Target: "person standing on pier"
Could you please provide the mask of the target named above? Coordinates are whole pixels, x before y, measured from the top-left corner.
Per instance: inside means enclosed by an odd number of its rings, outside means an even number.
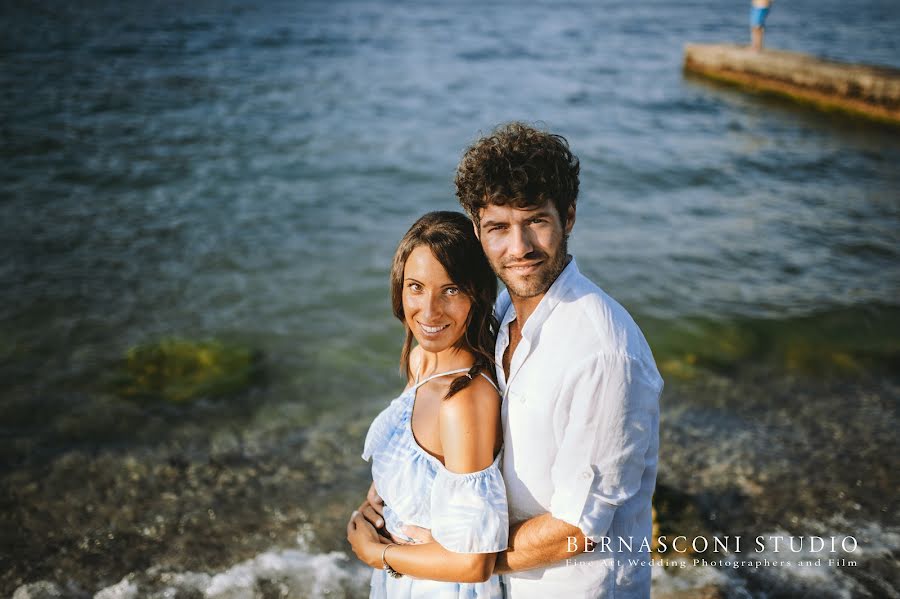
[[[762,51],[763,46],[765,27],[765,22],[772,4],[772,0],[752,0],[750,15],[751,43],[751,47],[753,51],[758,52]]]

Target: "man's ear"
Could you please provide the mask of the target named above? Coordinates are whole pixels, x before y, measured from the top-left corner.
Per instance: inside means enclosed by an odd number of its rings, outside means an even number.
[[[479,240],[480,242],[480,227],[478,223],[473,219],[472,222],[473,228],[475,235]]]
[[[565,233],[566,235],[570,234],[573,227],[575,223],[576,217],[576,208],[574,204],[573,204],[568,207],[566,221],[564,227]]]

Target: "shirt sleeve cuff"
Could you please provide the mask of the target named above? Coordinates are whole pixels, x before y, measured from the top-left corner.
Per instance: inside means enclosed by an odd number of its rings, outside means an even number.
[[[590,467],[586,467],[577,476],[571,485],[557,490],[551,499],[550,511],[552,516],[579,528],[586,537],[598,542],[601,537],[607,534],[617,507],[593,496],[591,492],[596,473]]]
[[[595,476],[592,467],[586,466],[579,472],[575,473],[568,485],[558,487],[551,498],[550,511],[553,517],[566,522],[574,526],[578,526]]]

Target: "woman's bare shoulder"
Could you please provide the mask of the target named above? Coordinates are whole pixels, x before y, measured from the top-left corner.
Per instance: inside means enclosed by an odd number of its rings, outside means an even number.
[[[499,413],[500,403],[501,398],[493,384],[482,376],[477,374],[467,386],[449,398],[443,400],[441,404],[441,418],[447,418],[467,420],[471,418],[482,419]]]

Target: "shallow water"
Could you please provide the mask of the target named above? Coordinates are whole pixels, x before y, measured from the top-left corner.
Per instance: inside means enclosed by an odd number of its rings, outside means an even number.
[[[225,572],[250,558],[294,550],[329,561],[353,579],[360,572],[328,552],[342,549],[343,521],[365,487],[366,470],[358,455],[368,421],[401,386],[395,367],[402,332],[390,316],[386,277],[395,243],[424,210],[455,208],[452,173],[465,145],[500,121],[540,121],[566,136],[583,164],[578,220],[570,245],[580,268],[629,309],[646,332],[666,378],[660,482],[688,494],[696,510],[694,526],[726,531],[874,530],[870,545],[888,547],[859,570],[827,569],[806,588],[764,573],[729,573],[726,585],[735,593],[823,596],[833,587],[877,597],[897,582],[896,423],[900,264],[900,132],[682,76],[683,43],[745,40],[746,9],[710,2],[622,4],[372,3],[115,3],[1,8],[9,33],[0,43],[0,157],[0,434],[3,542],[0,592],[43,579],[87,595],[139,572],[142,594],[162,584],[159,571]],[[264,376],[238,396],[175,405],[120,398],[107,383],[129,347],[169,337],[222,339],[263,352]],[[766,40],[771,46],[900,67],[900,11],[894,2],[845,3],[800,1],[774,7]],[[282,583],[299,595],[304,583]]]

